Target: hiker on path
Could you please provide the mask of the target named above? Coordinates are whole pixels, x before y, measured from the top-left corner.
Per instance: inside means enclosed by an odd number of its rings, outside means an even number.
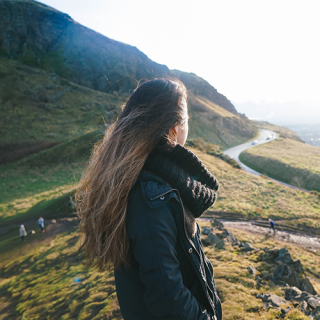
[[[20,226],[20,227],[19,231],[21,239],[21,242],[25,242],[25,236],[27,236],[27,233],[23,224]]]
[[[273,220],[271,219],[269,219],[270,227],[270,233],[272,228],[273,231],[273,235],[275,236],[275,225]]]
[[[107,129],[103,140],[95,146],[86,171],[81,178],[75,200],[83,238],[82,246],[86,251],[88,263],[96,264],[101,271],[114,269],[117,296],[124,320],[162,320],[166,319],[205,320],[222,320],[222,310],[213,279],[213,267],[204,253],[200,237],[200,228],[196,221],[216,200],[219,183],[198,157],[190,150],[184,147],[188,132],[187,90],[181,81],[163,78],[147,81],[136,88],[125,104],[116,122]]]
[[[42,232],[45,232],[44,227],[44,220],[41,216],[38,220],[38,223],[40,228]]]

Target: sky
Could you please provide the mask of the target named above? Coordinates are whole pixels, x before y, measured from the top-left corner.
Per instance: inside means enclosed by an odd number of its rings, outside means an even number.
[[[110,38],[135,46],[155,62],[166,65],[170,68],[194,73],[206,80],[233,103],[239,112],[245,113],[250,118],[265,120],[278,124],[313,123],[320,123],[320,97],[319,92],[320,79],[319,0],[198,0],[76,0],[43,0],[42,2],[68,14],[76,21]]]

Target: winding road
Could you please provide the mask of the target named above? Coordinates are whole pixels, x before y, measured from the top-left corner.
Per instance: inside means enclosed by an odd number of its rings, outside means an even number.
[[[249,141],[240,145],[230,148],[224,151],[223,153],[236,161],[241,167],[244,170],[251,174],[261,176],[262,174],[252,169],[244,164],[240,161],[239,156],[243,151],[255,146],[270,142],[273,140],[277,139],[278,137],[276,133],[270,130],[264,129],[259,129],[260,133],[259,137],[255,140],[251,141]],[[292,188],[306,191],[308,191],[275,179],[268,177],[268,178],[281,184]]]

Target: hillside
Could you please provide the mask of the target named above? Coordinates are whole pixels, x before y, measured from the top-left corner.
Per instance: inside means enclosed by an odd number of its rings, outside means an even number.
[[[108,38],[79,24],[66,14],[35,1],[27,0],[0,0],[0,13],[2,18],[0,22],[0,64],[2,83],[0,90],[0,111],[6,114],[5,137],[0,140],[0,148],[15,149],[11,144],[23,142],[35,149],[33,139],[40,145],[49,146],[51,142],[61,142],[61,136],[66,134],[69,138],[72,130],[73,137],[90,129],[95,130],[104,118],[107,123],[111,119],[106,119],[104,111],[117,113],[121,104],[135,87],[140,80],[164,76],[177,77],[185,83],[190,93],[189,104],[193,119],[190,124],[191,137],[201,136],[208,141],[224,148],[243,142],[254,137],[257,133],[256,127],[246,118],[239,114],[229,100],[207,82],[194,74],[185,73],[177,70],[170,71],[166,66],[155,63],[136,48]],[[223,114],[207,106],[211,103],[229,112]],[[62,117],[67,124],[63,133],[58,133]],[[35,132],[30,124],[31,116],[34,120],[34,126],[39,125],[39,132]],[[8,127],[11,123],[18,129],[11,133]],[[46,122],[50,117],[50,126],[44,126]],[[29,124],[24,120],[27,113]],[[27,139],[32,135],[31,142]],[[110,117],[115,120],[116,115]],[[15,109],[14,113],[9,111]]]
[[[122,320],[115,289],[115,280],[112,272],[99,273],[93,268],[87,268],[84,264],[84,253],[78,254],[78,242],[79,236],[76,219],[60,219],[56,223],[46,224],[46,233],[35,233],[26,237],[26,243],[21,243],[15,231],[6,235],[6,239],[0,236],[0,312],[2,319],[69,319]],[[306,320],[311,319],[293,307],[298,305],[295,300],[287,296],[289,286],[281,282],[276,284],[272,279],[277,267],[275,259],[279,254],[279,250],[284,247],[289,251],[293,260],[299,259],[297,264],[301,266],[303,273],[298,277],[308,278],[319,293],[320,283],[317,275],[320,271],[319,263],[320,259],[317,253],[277,240],[259,235],[254,235],[238,230],[223,230],[213,229],[211,223],[199,221],[202,227],[210,228],[221,239],[220,246],[208,245],[204,247],[204,251],[213,265],[215,281],[218,293],[222,303],[224,319],[229,320],[267,319]],[[280,306],[285,312],[273,304],[262,303],[261,298],[265,293],[277,295],[280,299]],[[249,242],[253,249],[246,252],[240,246]],[[231,237],[236,239],[239,245],[232,244],[227,240]],[[27,229],[37,228],[35,223]],[[207,236],[202,235],[203,242]]]
[[[265,121],[252,121],[255,125],[261,128],[268,129],[274,131],[279,134],[280,137],[294,140],[299,142],[303,142],[299,136],[293,131],[287,128],[275,125]]]
[[[261,172],[277,179],[304,189],[320,191],[320,148],[313,146],[294,140],[280,138],[269,143],[258,146],[256,146],[245,151],[241,155],[241,161],[253,168]]]

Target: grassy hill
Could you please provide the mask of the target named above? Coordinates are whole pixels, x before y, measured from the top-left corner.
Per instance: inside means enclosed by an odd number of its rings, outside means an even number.
[[[113,272],[99,273],[94,269],[85,267],[83,253],[77,254],[79,233],[76,220],[68,219],[63,219],[54,224],[46,225],[46,234],[38,233],[26,236],[26,243],[21,243],[16,231],[10,233],[5,240],[0,236],[0,314],[2,319],[80,319],[95,319],[118,320],[122,319],[116,295]],[[271,251],[285,246],[290,252],[293,259],[300,259],[306,274],[319,292],[320,284],[315,275],[320,273],[320,261],[317,253],[307,251],[300,247],[266,238],[261,236],[249,234],[243,231],[231,230],[234,236],[241,242],[250,242],[257,250],[251,253],[244,253],[236,248],[226,244],[224,251],[211,246],[203,248],[214,267],[216,285],[222,304],[224,319],[229,320],[235,319],[242,320],[255,319],[266,320],[281,319],[281,309],[263,308],[261,301],[255,296],[266,292],[284,297],[284,287],[274,284],[271,278],[274,266],[265,252],[266,248]],[[309,319],[297,310],[293,310],[284,319],[289,320],[305,320]],[[248,267],[256,268],[258,278],[248,272]],[[288,302],[280,306],[284,308],[293,306]],[[200,224],[209,226],[209,222],[200,222]]]
[[[241,155],[241,161],[253,168],[261,172],[277,179],[304,189],[311,190],[320,191],[320,148],[313,146],[291,139],[284,139],[280,138],[269,143],[254,147],[244,151]]]
[[[62,198],[68,197],[70,192],[76,185],[80,177],[82,169],[94,143],[100,139],[102,135],[98,132],[93,132],[30,156],[15,163],[0,166],[0,191],[3,196],[0,202],[1,217],[0,222],[6,225],[26,221],[31,213],[38,214],[39,207],[33,208],[41,202],[41,212],[49,218],[59,214],[56,209],[61,208],[53,203],[55,198],[60,203]],[[221,186],[219,193],[219,199],[212,212],[214,214],[234,214],[240,218],[261,219],[273,218],[279,220],[291,221],[296,218],[296,224],[299,224],[299,219],[304,219],[304,225],[309,226],[320,227],[319,219],[320,199],[318,195],[292,189],[267,179],[251,175],[234,167],[221,159],[194,148],[188,147],[200,157],[205,164],[216,176],[220,182]],[[53,201],[48,207],[44,206],[46,200]]]

